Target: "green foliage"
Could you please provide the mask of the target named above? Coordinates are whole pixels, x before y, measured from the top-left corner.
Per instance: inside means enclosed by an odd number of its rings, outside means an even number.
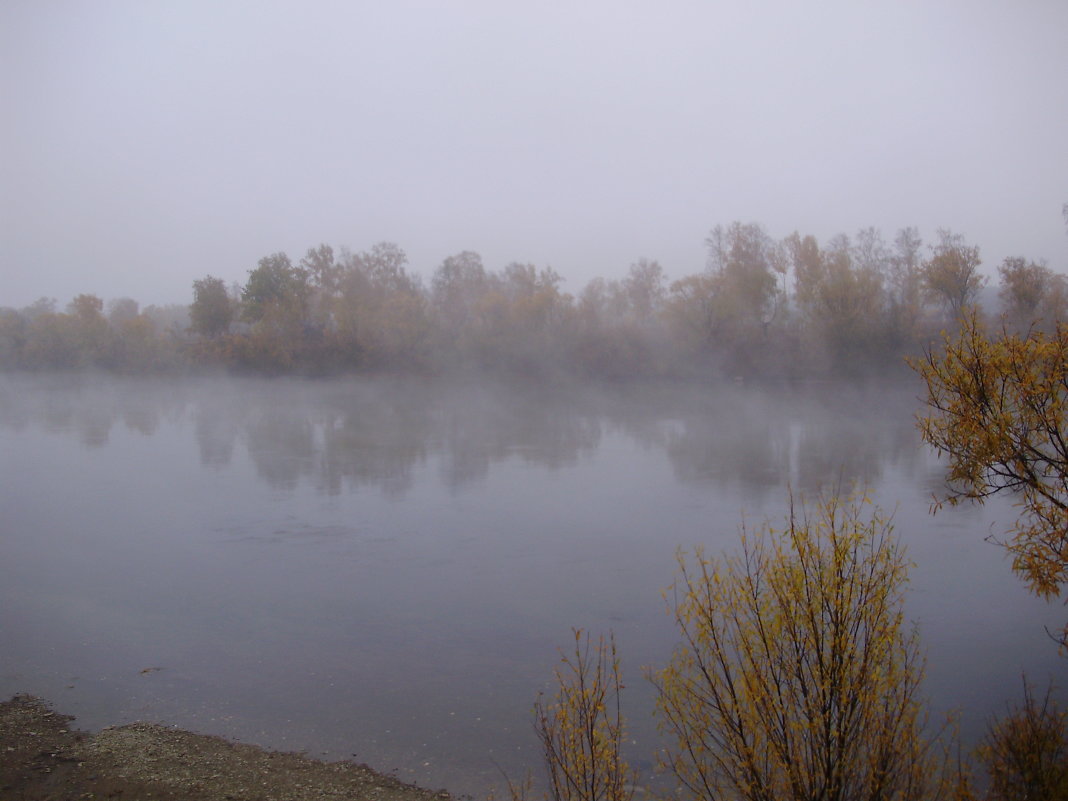
[[[204,278],[193,282],[194,300],[190,307],[191,330],[206,338],[215,338],[227,332],[234,317],[234,309],[225,284],[221,279],[209,275]]]
[[[294,268],[286,254],[280,252],[260,259],[257,268],[249,272],[249,278],[242,292],[242,319],[248,322],[256,322],[262,319],[271,305],[284,305],[298,308],[301,313],[308,296],[308,273],[302,268]]]

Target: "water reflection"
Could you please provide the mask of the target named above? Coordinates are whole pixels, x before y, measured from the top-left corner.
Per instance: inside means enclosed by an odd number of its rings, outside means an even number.
[[[787,486],[807,493],[824,484],[868,484],[890,502],[916,565],[909,604],[931,649],[930,682],[946,707],[967,703],[976,730],[1015,693],[1024,662],[1037,677],[1057,656],[1042,632],[1042,613],[983,536],[995,522],[996,505],[946,512],[932,525],[926,502],[942,471],[921,445],[912,423],[917,387],[810,384],[753,386],[512,386],[385,378],[321,382],[192,378],[158,381],[7,375],[0,384],[0,691],[44,693],[91,727],[145,717],[285,748],[303,748],[360,758],[426,784],[480,794],[499,778],[493,761],[517,776],[536,763],[528,713],[573,625],[616,632],[624,656],[636,759],[647,759],[655,736],[650,688],[638,679],[641,665],[663,664],[675,638],[659,594],[672,579],[676,547],[734,548],[740,512],[781,523]]]
[[[35,426],[51,433],[74,433],[85,448],[97,448],[105,446],[115,425],[120,424],[127,430],[146,436],[154,435],[162,420],[173,417],[182,410],[184,403],[174,396],[167,383],[118,380],[74,375],[14,376],[0,377],[0,426],[14,430]]]
[[[512,459],[554,471],[596,451],[607,429],[623,433],[641,447],[663,451],[681,482],[741,491],[746,500],[758,502],[786,484],[806,492],[829,484],[873,486],[889,465],[910,474],[923,466],[923,452],[907,411],[915,404],[915,387],[849,387],[815,384],[727,387],[510,388],[500,384],[477,386],[416,380],[378,379],[325,382],[190,379],[184,382],[22,376],[2,380],[0,426],[17,430],[36,425],[49,433],[74,433],[85,448],[105,447],[115,426],[150,437],[164,420],[191,425],[203,466],[227,467],[241,445],[259,477],[277,491],[292,492],[302,481],[329,496],[368,487],[400,499],[413,487],[413,471],[433,460],[442,485],[455,493],[484,482],[494,466]]]

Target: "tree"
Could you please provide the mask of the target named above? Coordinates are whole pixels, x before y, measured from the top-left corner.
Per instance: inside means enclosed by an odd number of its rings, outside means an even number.
[[[139,305],[137,301],[131,298],[126,297],[110,300],[108,304],[108,321],[113,327],[118,327],[135,319],[139,316]]]
[[[84,344],[77,320],[73,315],[53,312],[42,312],[31,318],[27,330],[23,351],[25,364],[30,367],[75,368],[86,364]]]
[[[189,310],[192,330],[199,335],[209,338],[214,338],[227,332],[234,316],[234,309],[224,281],[209,275],[204,278],[193,282],[194,298]]]
[[[68,305],[67,309],[68,313],[85,322],[94,324],[102,320],[103,302],[98,296],[89,294],[78,294]]]
[[[948,458],[946,490],[939,501],[955,505],[964,500],[982,503],[989,497],[1005,490],[1014,494],[1020,514],[1004,544],[1012,554],[1012,568],[1023,577],[1033,592],[1045,598],[1059,597],[1068,583],[1068,326],[1059,325],[1051,336],[1039,331],[1026,336],[1004,332],[998,338],[989,337],[974,313],[965,317],[956,336],[946,335],[941,352],[930,350],[921,358],[909,362],[927,384],[927,414],[918,421],[923,439]],[[1061,641],[1068,646],[1068,628]]]
[[[356,255],[352,260],[352,264],[362,271],[370,282],[381,292],[389,294],[399,292],[403,293],[418,292],[419,288],[414,278],[407,272],[408,258],[406,252],[395,243],[381,242],[373,245],[370,251]]]
[[[794,268],[797,305],[817,346],[837,363],[855,366],[872,355],[881,344],[886,332],[881,245],[872,228],[861,235],[861,248],[855,249],[846,236],[840,235],[831,240],[826,249],[820,249],[815,239],[809,235],[801,239],[796,232],[786,239],[786,246],[791,255]],[[859,253],[861,259],[859,263],[853,257]]]
[[[19,366],[25,347],[29,321],[15,309],[3,306],[0,310],[0,368],[13,368]]]
[[[436,270],[431,283],[432,300],[439,317],[449,329],[461,328],[470,323],[477,303],[486,288],[487,276],[480,254],[470,251],[465,251],[446,258]]]
[[[883,239],[880,230],[874,227],[868,227],[857,231],[851,251],[852,260],[858,269],[871,272],[883,276],[889,273],[893,258]]]
[[[334,304],[334,321],[337,339],[346,352],[347,361],[379,365],[417,364],[421,361],[427,340],[429,326],[426,301],[420,282],[406,271],[407,257],[403,249],[393,243],[383,242],[374,245],[370,251],[343,255],[339,284],[340,293]]]
[[[715,340],[717,317],[717,301],[720,281],[715,275],[705,273],[687,276],[674,282],[670,286],[665,308],[666,320],[676,339],[690,354],[699,354],[710,349]]]
[[[662,729],[674,743],[664,751],[663,763],[695,798],[790,799],[926,799],[939,778],[932,747],[923,735],[924,709],[918,694],[923,669],[916,633],[903,625],[903,593],[908,564],[889,523],[877,509],[865,516],[863,499],[848,502],[833,498],[819,502],[810,516],[803,507],[791,513],[783,531],[764,526],[754,537],[743,528],[741,554],[713,560],[698,550],[692,563],[680,554],[680,576],[671,591],[671,608],[683,639],[666,668],[654,675]]]
[[[106,319],[103,314],[104,305],[102,299],[93,294],[79,294],[68,305],[68,314],[71,320],[79,351],[78,362],[83,366],[99,366],[106,359],[109,349],[109,332]]]
[[[1053,289],[1054,273],[1044,265],[1028,261],[1020,257],[1006,257],[998,269],[1001,280],[999,291],[999,297],[1002,302],[1004,314],[1017,329],[1024,330],[1036,322],[1042,313],[1045,300]]]
[[[631,320],[640,325],[651,325],[659,314],[665,293],[665,279],[662,267],[656,260],[641,258],[630,266],[627,277],[622,281],[622,288]]]
[[[922,240],[917,229],[913,227],[906,227],[899,230],[894,240],[894,246],[889,268],[889,310],[891,330],[896,338],[907,343],[913,341],[918,333],[918,327],[922,311],[922,301],[920,267],[920,251]]]
[[[1040,704],[1036,699],[1029,684],[1024,681],[1024,705],[1011,711],[1008,716],[992,724],[978,750],[978,755],[990,777],[990,801],[1062,801],[1068,797],[1068,711],[1060,710],[1049,689]]]
[[[751,336],[757,332],[765,334],[768,326],[778,310],[780,298],[776,273],[784,265],[776,252],[776,246],[761,226],[755,223],[745,224],[736,221],[725,228],[717,225],[706,238],[708,270],[719,278],[722,303],[718,311],[725,331],[729,331],[732,338]]]
[[[300,266],[307,274],[311,282],[325,295],[330,296],[336,293],[341,272],[341,267],[335,261],[333,249],[329,245],[321,244],[318,248],[309,248],[305,257],[300,261]]]
[[[484,350],[493,355],[499,366],[528,372],[540,370],[548,366],[558,366],[557,361],[564,355],[562,346],[571,308],[571,297],[558,289],[562,278],[551,268],[538,269],[532,264],[512,262],[497,274],[490,275],[488,289],[479,304],[480,313],[487,322]]]
[[[550,791],[547,797],[555,801],[628,801],[633,795],[634,775],[621,754],[624,726],[620,703],[620,692],[623,688],[620,664],[613,638],[606,641],[602,635],[593,647],[587,634],[575,628],[573,656],[562,656],[563,667],[555,672],[557,691],[555,697],[546,703],[540,696],[535,705],[535,727],[546,761]]]
[[[485,337],[486,322],[484,313],[487,309],[486,297],[492,283],[479,254],[471,251],[463,251],[444,260],[432,277],[430,298],[433,319],[435,323],[435,339],[448,358],[468,359],[487,343]]]
[[[986,283],[986,278],[978,273],[978,267],[981,263],[978,247],[965,245],[963,237],[941,228],[938,232],[939,243],[932,247],[932,255],[920,268],[921,281],[928,298],[941,304],[946,312],[955,320],[961,318],[965,309],[976,301],[979,292]]]
[[[285,305],[298,316],[302,318],[309,291],[307,270],[294,267],[285,253],[279,252],[260,259],[257,268],[249,272],[249,278],[242,292],[243,311],[242,318],[249,322],[256,322],[263,318],[270,305]]]

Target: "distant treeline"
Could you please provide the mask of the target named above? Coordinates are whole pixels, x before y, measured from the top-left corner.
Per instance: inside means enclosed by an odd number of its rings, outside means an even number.
[[[43,299],[23,309],[0,308],[0,367],[19,369],[94,367],[126,372],[167,371],[206,367],[245,371],[316,374],[389,370],[439,372],[460,368],[531,374],[561,373],[599,377],[862,373],[885,369],[929,343],[967,308],[978,306],[986,278],[979,274],[980,251],[945,229],[926,247],[915,228],[903,228],[888,243],[876,228],[863,229],[853,237],[838,235],[822,246],[812,237],[795,233],[776,241],[758,224],[733,223],[710,231],[705,271],[670,281],[657,261],[640,259],[622,279],[593,279],[576,296],[561,291],[561,277],[552,269],[514,262],[497,271],[487,269],[478,254],[466,251],[444,259],[427,284],[410,270],[404,250],[387,242],[360,253],[319,245],[294,264],[284,252],[263,257],[242,286],[209,276],[193,281],[191,305],[142,309],[128,297],[105,304],[97,295],[79,294],[61,313],[53,300]],[[1068,280],[1041,264],[1018,256],[1002,262],[997,307],[986,310],[1011,328],[1050,327],[1068,311]]]

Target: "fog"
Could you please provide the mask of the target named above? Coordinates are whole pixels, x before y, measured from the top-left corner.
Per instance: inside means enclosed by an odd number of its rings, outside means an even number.
[[[1056,271],[1068,266],[1061,206],[1068,198],[1068,106],[1063,101],[1063,76],[1068,73],[1068,6],[1056,0],[957,2],[675,3],[655,6],[613,3],[283,3],[8,2],[0,5],[0,87],[5,121],[0,138],[0,306],[22,307],[45,295],[64,303],[78,293],[135,297],[143,304],[188,303],[191,281],[208,273],[241,283],[263,255],[280,251],[298,254],[321,241],[363,249],[378,241],[395,241],[409,253],[413,271],[427,277],[450,254],[476,250],[492,270],[515,260],[556,269],[574,294],[593,276],[619,277],[638,258],[658,259],[670,277],[693,274],[705,266],[704,238],[712,226],[736,220],[761,222],[775,238],[797,230],[822,240],[871,225],[888,232],[915,225],[929,242],[942,226],[980,246],[988,273],[1008,255],[1047,260]]]
[[[1041,308],[996,297],[995,270],[1006,257],[1067,274],[1068,5],[1058,0],[910,2],[465,3],[33,2],[0,3],[0,368],[0,580],[0,694],[38,692],[91,728],[142,717],[280,747],[360,759],[428,785],[481,794],[499,774],[538,765],[528,713],[573,625],[616,631],[629,678],[634,758],[645,769],[656,737],[641,666],[663,664],[675,639],[659,594],[674,576],[676,547],[733,548],[740,520],[783,519],[789,493],[864,486],[894,517],[915,564],[907,608],[931,656],[927,683],[936,716],[959,706],[966,745],[1017,695],[1022,670],[1040,684],[1063,664],[1043,628],[1061,626],[1063,610],[1033,598],[986,535],[1005,531],[1015,514],[1010,498],[928,514],[945,466],[923,447],[913,423],[921,388],[900,357],[921,352],[972,301],[1021,328],[1068,315],[1068,280],[1052,276]],[[919,269],[938,249],[966,255],[978,246],[985,276],[955,303],[930,291]],[[192,308],[194,280],[217,277]]]

